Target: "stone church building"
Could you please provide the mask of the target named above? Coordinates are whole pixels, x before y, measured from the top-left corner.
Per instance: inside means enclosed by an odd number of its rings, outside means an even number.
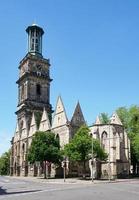
[[[50,103],[50,84],[52,80],[50,76],[50,63],[49,59],[44,58],[42,54],[42,37],[44,33],[43,29],[34,23],[26,29],[28,36],[28,52],[24,58],[19,62],[19,78],[16,82],[18,86],[18,102],[16,114],[17,116],[17,123],[15,133],[12,139],[10,171],[11,175],[20,176],[41,176],[43,173],[43,166],[37,162],[34,166],[27,162],[27,156],[28,148],[30,147],[33,136],[37,130],[42,131],[52,130],[59,139],[61,148],[68,143],[80,126],[86,124],[79,102],[77,104],[71,120],[68,119],[61,97],[58,98],[54,112]],[[100,143],[108,154],[108,159],[106,162],[94,161],[93,173],[95,178],[108,178],[108,176],[114,177],[127,176],[130,170],[130,142],[122,124],[117,114],[115,112],[111,118],[109,124],[102,124],[99,118],[97,117],[96,121],[90,128],[90,135],[94,138],[99,138]],[[73,166],[67,158],[66,171],[67,175],[72,176],[80,176],[80,170]],[[57,176],[62,172],[62,168],[57,170],[52,163],[48,168],[50,176]],[[89,161],[87,165],[88,167],[88,173],[91,174],[92,172],[91,162]]]

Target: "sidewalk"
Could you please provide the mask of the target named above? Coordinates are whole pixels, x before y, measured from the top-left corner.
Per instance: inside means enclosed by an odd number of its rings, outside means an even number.
[[[110,180],[94,180],[93,183],[91,179],[85,179],[87,180],[76,178],[66,178],[64,183],[64,179],[62,178],[56,178],[50,179],[52,178],[46,179],[38,177],[16,177],[14,176],[10,177],[10,176],[7,178],[12,178],[25,181],[30,181],[42,183],[59,184],[103,184],[110,183],[108,184],[112,183],[127,182],[131,183],[132,182],[138,181],[139,183],[139,178],[129,179],[119,179],[108,181]]]

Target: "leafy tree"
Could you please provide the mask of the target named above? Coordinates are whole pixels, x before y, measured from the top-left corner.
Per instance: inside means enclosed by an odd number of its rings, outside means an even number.
[[[139,162],[139,134],[135,136],[133,143],[135,152],[134,151],[136,158],[137,162]]]
[[[100,116],[100,120],[102,124],[108,124],[110,121],[107,113],[101,113]]]
[[[129,110],[125,107],[121,107],[116,110],[116,111],[124,127],[127,132],[129,132]]]
[[[65,145],[64,151],[65,155],[69,157],[71,161],[75,161],[79,163],[83,163],[83,170],[84,168],[83,174],[85,174],[85,165],[86,161],[90,159],[91,158],[92,148],[92,141],[89,134],[90,131],[88,127],[87,126],[83,126],[79,128],[79,129],[76,133],[73,138],[69,143],[70,144]],[[106,154],[100,146],[100,144],[98,140],[93,139],[93,149],[94,157],[101,159],[106,159],[107,155]]]
[[[57,164],[59,164],[60,163],[61,155],[59,141],[55,136],[55,134],[51,132],[43,132],[37,131],[39,132],[36,132],[32,140],[31,146],[30,146],[28,154],[28,159],[31,163],[35,163],[35,161],[37,161],[41,162],[45,161],[45,168],[44,178],[46,178],[46,161],[51,162]]]
[[[131,163],[133,166],[133,172],[135,175],[136,171],[136,167],[139,166],[139,107],[135,105],[134,105],[129,108],[121,107],[117,109],[117,113],[119,116],[127,132],[130,139],[131,145]]]
[[[6,152],[3,154],[2,155],[0,158],[0,175],[9,175],[10,171],[10,151],[9,151],[7,152]]]

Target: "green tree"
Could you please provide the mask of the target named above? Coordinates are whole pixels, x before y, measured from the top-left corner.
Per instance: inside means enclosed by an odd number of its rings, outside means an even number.
[[[31,145],[28,152],[28,159],[30,162],[31,163],[35,163],[36,161],[43,162],[45,163],[45,167],[44,168],[45,172],[44,174],[44,178],[46,178],[46,165],[46,161],[51,163],[58,164],[60,163],[61,157],[61,153],[60,149],[59,140],[56,138],[54,133],[50,132],[42,132],[38,131],[38,133],[37,131],[33,137]]]
[[[138,141],[139,135],[139,107],[135,105],[134,105],[128,108],[124,107],[121,107],[116,110],[118,111],[116,111],[120,118],[127,132],[130,139],[131,147],[131,163],[133,166],[133,172],[135,175],[136,171],[136,170],[137,165],[139,170],[139,139]],[[139,172],[139,171],[137,172],[138,174]]]
[[[107,113],[101,113],[100,116],[100,120],[102,124],[108,124],[110,122],[109,117]]]
[[[3,154],[2,155],[0,158],[0,175],[9,175],[10,171],[10,150],[7,152],[6,152]]]
[[[85,170],[85,165],[86,161],[87,161],[91,158],[92,148],[92,139],[89,134],[90,132],[89,128],[87,126],[83,126],[79,128],[79,129],[76,133],[73,138],[69,143],[70,144],[65,145],[64,152],[66,156],[68,156],[71,161],[75,161],[79,163],[83,163],[83,176],[84,176],[86,169]],[[93,149],[94,157],[98,158],[102,160],[102,159],[106,159],[107,156],[103,149],[102,149],[98,140],[93,139]]]
[[[124,127],[127,132],[129,132],[129,121],[130,119],[129,114],[129,110],[125,107],[119,107],[116,111]]]
[[[136,135],[133,142],[135,153],[136,158],[138,163],[139,163],[139,134],[137,135]]]

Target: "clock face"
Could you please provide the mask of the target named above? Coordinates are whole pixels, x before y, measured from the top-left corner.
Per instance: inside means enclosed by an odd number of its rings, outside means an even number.
[[[37,71],[41,71],[42,70],[42,66],[41,65],[37,65],[37,67],[36,65]]]
[[[36,65],[36,71],[38,76],[41,76],[42,72],[42,66],[40,65]]]

